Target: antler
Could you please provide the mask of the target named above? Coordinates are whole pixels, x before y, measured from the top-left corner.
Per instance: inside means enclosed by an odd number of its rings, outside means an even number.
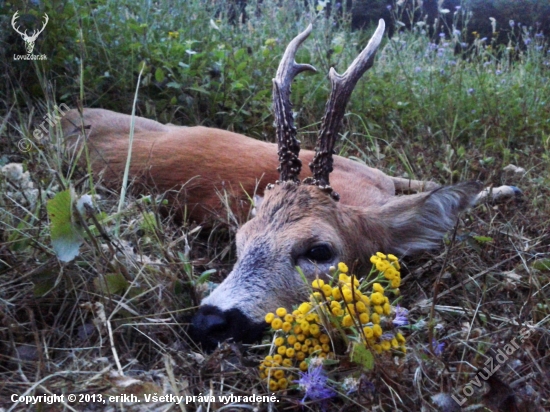
[[[321,128],[319,132],[315,156],[309,166],[313,174],[312,178],[306,179],[305,183],[314,184],[327,191],[337,200],[339,196],[331,188],[329,182],[329,175],[333,168],[333,151],[338,131],[345,113],[345,109],[355,85],[360,78],[373,64],[375,54],[382,40],[385,27],[384,20],[380,19],[376,30],[366,46],[349,67],[343,75],[338,74],[332,67],[329,74],[332,86],[331,94],[326,106]]]
[[[13,27],[15,31],[29,41],[35,41],[38,36],[45,28],[49,20],[49,18],[47,14],[45,12],[44,16],[45,20],[41,29],[37,31],[38,30],[34,30],[32,35],[30,36],[27,35],[27,31],[26,29],[24,33],[19,30],[19,25],[17,28],[16,25],[16,21],[19,17],[18,13],[20,11],[16,11],[13,16],[11,22]]]
[[[38,36],[45,28],[49,20],[49,18],[46,12],[44,16],[45,20],[42,27],[39,31],[33,31],[33,33],[31,37],[31,40],[36,40]]]
[[[296,138],[296,130],[292,113],[292,105],[290,101],[290,90],[292,81],[296,75],[304,71],[311,71],[316,72],[315,68],[308,64],[300,64],[296,63],[295,58],[296,51],[312,31],[312,26],[310,23],[307,28],[290,42],[285,51],[277,71],[276,76],[273,80],[273,101],[278,145],[280,181],[284,181],[299,182],[298,176],[301,170],[301,162],[299,158],[300,143]]]
[[[23,34],[20,30],[19,32],[19,26],[17,27],[15,26],[16,22],[16,21],[19,17],[18,15],[19,11],[16,11],[13,16],[11,22],[12,26],[16,32],[22,36],[26,36],[26,29],[24,33]]]

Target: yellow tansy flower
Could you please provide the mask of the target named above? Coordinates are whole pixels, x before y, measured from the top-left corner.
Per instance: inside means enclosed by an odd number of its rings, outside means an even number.
[[[271,323],[271,325],[274,330],[278,330],[281,329],[283,322],[281,319],[277,318],[275,318]]]
[[[281,307],[276,310],[277,317],[278,316],[282,318],[287,314],[287,310],[284,308]]]
[[[373,337],[374,336],[372,327],[367,326],[363,328],[363,332],[364,332],[366,338],[368,339]]]
[[[321,279],[315,279],[312,283],[312,287],[315,288],[321,289],[324,284],[325,284],[323,280]]]
[[[338,269],[340,272],[347,273],[348,271],[348,267],[345,263],[341,262],[339,263],[338,264]]]
[[[311,311],[312,307],[310,303],[306,302],[304,302],[299,306],[298,310],[301,314],[305,315],[309,312]]]

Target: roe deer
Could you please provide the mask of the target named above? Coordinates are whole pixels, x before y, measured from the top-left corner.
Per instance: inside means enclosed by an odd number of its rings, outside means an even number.
[[[444,235],[455,224],[458,214],[473,204],[482,190],[479,182],[468,182],[442,188],[433,183],[390,177],[380,171],[338,156],[333,156],[333,149],[348,100],[357,81],[372,64],[384,33],[384,21],[380,20],[378,27],[368,44],[343,75],[330,71],[332,89],[319,133],[316,151],[301,151],[301,158],[310,163],[311,172],[302,184],[299,179],[301,164],[290,102],[290,85],[295,76],[305,70],[316,71],[311,65],[296,64],[294,57],[297,49],[311,32],[311,25],[288,45],[273,81],[273,94],[278,146],[213,128],[164,125],[144,118],[136,118],[131,171],[132,178],[163,191],[184,188],[173,193],[172,200],[185,203],[190,217],[198,221],[206,221],[222,209],[217,192],[223,188],[248,205],[242,191],[252,194],[257,186],[265,197],[256,204],[257,214],[237,231],[237,262],[228,277],[203,301],[193,320],[194,334],[206,349],[228,338],[249,342],[257,340],[265,329],[264,314],[281,306],[289,309],[303,297],[305,287],[295,267],[299,265],[309,282],[339,262],[359,263],[359,268],[367,266],[369,257],[377,251],[405,255],[438,247]],[[94,172],[103,172],[103,180],[113,188],[120,182],[127,156],[130,116],[97,109],[85,109],[82,114],[72,110],[62,120],[64,135],[79,134],[88,142]],[[407,191],[422,192],[404,196],[395,196],[396,192]],[[278,181],[262,192],[263,184]],[[242,209],[239,204],[232,204],[236,210]],[[89,129],[81,132],[81,124]]]

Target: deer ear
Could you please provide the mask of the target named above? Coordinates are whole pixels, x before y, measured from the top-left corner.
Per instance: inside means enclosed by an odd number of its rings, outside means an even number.
[[[259,208],[263,202],[264,198],[263,196],[255,195],[254,194],[253,201],[253,207],[251,211],[251,216],[254,217],[257,215],[257,212]]]
[[[438,247],[446,233],[453,228],[460,213],[474,204],[483,186],[478,182],[466,182],[457,185],[438,188],[430,192],[413,195],[394,197],[378,211],[376,218],[379,225],[383,225],[386,234],[385,238],[386,242],[385,249],[390,252],[402,255],[408,255]]]

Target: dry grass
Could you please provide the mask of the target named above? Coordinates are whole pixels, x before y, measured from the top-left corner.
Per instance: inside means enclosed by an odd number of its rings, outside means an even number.
[[[170,394],[182,396],[269,394],[255,367],[267,349],[263,346],[244,348],[236,344],[224,344],[212,354],[202,353],[186,335],[188,320],[209,282],[200,284],[199,275],[206,270],[217,269],[212,278],[219,280],[229,271],[234,258],[231,247],[232,230],[219,229],[211,233],[162,219],[153,203],[130,198],[122,214],[120,236],[113,236],[116,195],[103,191],[98,206],[102,212],[87,218],[87,224],[95,227],[74,263],[60,263],[49,245],[48,222],[44,204],[39,201],[33,213],[22,203],[14,203],[6,188],[16,192],[16,185],[4,178],[0,257],[0,394],[0,405],[7,410],[36,410],[36,406],[10,403],[10,395],[77,394],[85,403],[56,403],[46,410],[301,410],[302,393],[296,389],[276,393],[279,403],[244,403],[224,405],[220,402],[195,401],[178,405],[172,402],[126,403],[90,401],[90,395],[119,395]],[[524,199],[500,204],[482,204],[466,214],[439,254],[428,254],[404,262],[403,306],[410,308],[412,325],[408,335],[408,352],[405,358],[379,358],[373,371],[362,371],[341,353],[340,363],[328,375],[338,382],[351,375],[360,379],[360,389],[324,404],[306,403],[304,409],[351,410],[458,410],[450,395],[463,399],[462,389],[486,363],[527,327],[531,334],[490,379],[465,402],[472,409],[543,411],[549,409],[548,358],[548,269],[534,263],[549,259],[549,213],[544,201],[550,192],[530,171],[519,183],[525,194]],[[57,179],[41,162],[29,163],[30,175],[44,195],[55,186]],[[432,340],[445,344],[441,353],[433,353]],[[54,147],[44,147],[41,156],[54,156]],[[500,179],[514,183],[514,177],[503,174]]]
[[[103,189],[100,176],[91,177],[54,143],[30,141],[28,148],[17,143],[32,135],[33,125],[53,104],[37,103],[34,111],[25,83],[37,74],[30,65],[19,80],[12,66],[13,82],[1,93],[0,166],[12,162],[24,164],[35,187],[30,188],[0,174],[0,411],[68,410],[173,411],[301,410],[460,411],[452,396],[463,400],[465,387],[474,389],[462,406],[466,410],[519,411],[550,411],[550,331],[550,237],[548,103],[544,103],[546,66],[520,61],[499,77],[495,73],[502,63],[478,43],[478,61],[465,59],[446,67],[455,50],[447,46],[445,61],[428,52],[420,64],[428,38],[411,38],[410,58],[405,58],[399,42],[383,51],[378,75],[356,89],[354,110],[361,114],[347,117],[344,155],[357,157],[391,175],[426,177],[438,182],[477,179],[493,185],[512,184],[522,188],[524,198],[497,204],[483,203],[466,213],[437,253],[428,253],[403,262],[402,305],[410,309],[411,326],[407,334],[408,351],[405,357],[380,357],[371,372],[351,363],[343,348],[338,364],[329,368],[329,377],[338,383],[351,376],[357,378],[358,390],[323,403],[301,402],[305,394],[295,388],[276,393],[276,403],[220,402],[218,395],[270,395],[256,368],[267,350],[267,344],[248,347],[226,343],[213,353],[203,353],[187,336],[188,323],[202,295],[228,274],[235,260],[232,238],[239,223],[228,213],[214,230],[174,222],[160,213],[157,202],[128,197],[120,214],[116,210],[120,195]],[[157,68],[178,69],[182,51],[167,59],[160,46],[173,43],[155,35],[182,27],[181,37],[200,39],[215,55],[227,40],[226,51],[238,44],[266,52],[249,54],[264,58],[264,67],[243,52],[246,69],[233,70],[249,85],[256,69],[272,68],[277,54],[265,42],[297,28],[278,29],[289,15],[272,1],[274,20],[261,17],[235,30],[225,21],[223,29],[232,34],[221,38],[208,22],[211,17],[198,0],[194,12],[180,11],[175,21],[165,11],[157,13],[146,40]],[[109,63],[122,81],[133,84],[133,48],[144,46],[134,39],[144,29],[136,23],[119,26],[132,32],[122,36],[117,29],[98,37],[94,17],[105,27],[118,27],[118,2],[110,2],[108,8],[81,14],[92,19],[86,43],[91,81],[82,74],[80,65],[73,63],[66,77],[59,77],[64,97],[79,89],[83,101],[98,101],[100,94],[111,104],[129,107],[129,87],[111,85],[101,58],[92,56],[110,56]],[[81,225],[88,230],[78,258],[68,264],[59,261],[52,249],[45,201],[53,194],[71,185],[78,194],[99,193],[98,210],[82,218]],[[493,376],[475,386],[467,386],[490,358],[494,358],[524,330],[529,334]],[[227,109],[222,124],[258,131],[270,130],[265,98],[246,122]],[[32,405],[11,402],[11,396],[76,394],[78,402]],[[164,119],[174,119],[172,97],[180,99],[179,90],[157,96]],[[190,403],[144,402],[145,394],[196,396]],[[313,108],[302,109],[303,124],[315,125],[325,101],[310,98]],[[294,87],[295,97],[324,94],[307,79]],[[45,96],[56,95],[49,78],[58,79],[53,73],[40,74]],[[213,119],[179,107],[186,119],[212,124]],[[528,171],[522,175],[507,174],[501,170],[510,160]],[[135,394],[142,402],[101,401],[111,396]],[[224,101],[242,105],[241,88]],[[156,112],[149,94],[143,112],[153,117]],[[76,32],[79,19],[66,15],[67,27]],[[214,99],[207,105],[217,114],[222,106]],[[105,40],[121,47],[109,55]],[[205,104],[206,98],[199,94],[188,101]],[[197,61],[212,59],[207,52],[196,55]],[[125,63],[119,73],[114,66],[120,57]],[[194,77],[209,80],[200,67]],[[327,31],[327,50],[335,34]],[[195,78],[188,74],[181,78],[194,84]],[[19,106],[8,104],[17,93]],[[73,50],[71,62],[82,56]],[[189,15],[203,16],[189,22]],[[208,36],[199,28],[207,26]]]

